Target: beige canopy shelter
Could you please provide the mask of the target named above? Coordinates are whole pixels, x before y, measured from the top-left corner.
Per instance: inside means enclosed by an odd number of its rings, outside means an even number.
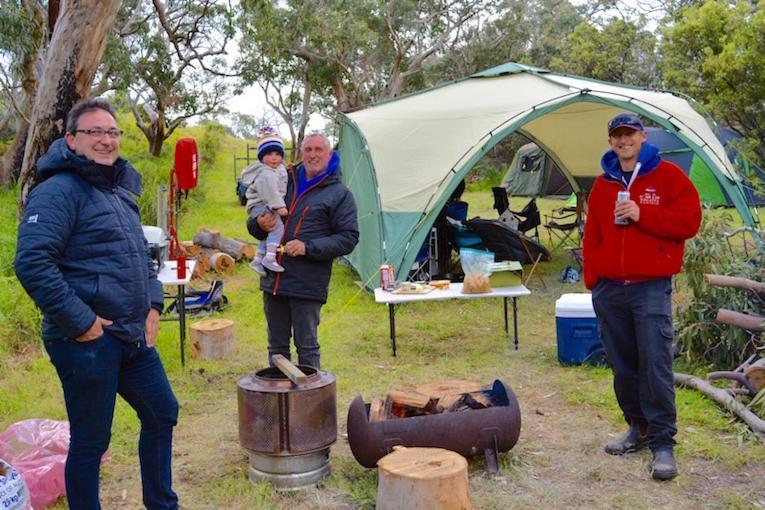
[[[453,190],[484,154],[503,139],[515,132],[525,135],[545,150],[569,179],[574,190],[587,189],[594,178],[602,172],[598,161],[607,148],[607,121],[620,111],[632,111],[677,135],[710,167],[746,222],[751,224],[752,218],[741,190],[739,177],[706,119],[694,110],[687,100],[672,93],[649,90],[554,73],[514,63],[508,63],[463,79],[368,107],[343,116],[338,150],[341,156],[344,179],[353,192],[359,205],[361,240],[349,259],[368,286],[374,286],[376,274],[381,263],[393,263],[400,280],[412,264],[437,215]]]

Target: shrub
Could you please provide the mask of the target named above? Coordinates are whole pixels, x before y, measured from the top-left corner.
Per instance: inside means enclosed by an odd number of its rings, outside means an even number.
[[[683,275],[691,295],[678,310],[676,321],[677,340],[682,356],[689,364],[709,366],[718,369],[730,370],[739,365],[759,347],[757,339],[743,329],[714,322],[718,309],[726,308],[745,313],[762,315],[763,303],[759,296],[739,289],[723,287],[714,287],[704,283],[704,273],[743,277],[762,282],[765,272],[760,263],[760,256],[757,261],[744,260],[741,253],[731,248],[721,235],[723,231],[731,231],[732,220],[729,214],[718,215],[705,211],[701,229],[697,236],[686,244]],[[762,255],[756,247],[757,255]]]

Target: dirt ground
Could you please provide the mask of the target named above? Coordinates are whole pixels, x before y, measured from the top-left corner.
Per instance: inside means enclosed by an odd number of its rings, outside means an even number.
[[[602,444],[623,431],[611,419],[592,413],[591,407],[566,404],[562,391],[549,388],[539,374],[530,371],[506,374],[519,400],[523,421],[520,439],[511,451],[500,456],[501,473],[494,476],[486,473],[483,458],[471,459],[469,467],[471,501],[476,509],[540,508],[633,509],[765,508],[765,464],[745,463],[734,467],[683,452],[682,443],[677,450],[680,474],[676,480],[663,483],[653,481],[649,475],[650,452],[644,451],[620,457],[609,456],[602,451]],[[196,397],[191,413],[182,401],[182,415],[175,438],[175,485],[185,509],[293,508],[304,509],[341,509],[372,508],[373,503],[358,503],[348,495],[355,484],[375,484],[374,474],[355,463],[345,438],[345,414],[348,404],[338,400],[339,440],[331,449],[332,477],[320,488],[289,493],[272,493],[266,486],[253,491],[246,479],[247,458],[238,444],[236,394],[229,379],[212,379],[204,394]],[[137,466],[122,462],[106,466],[102,484],[103,508],[141,508]]]

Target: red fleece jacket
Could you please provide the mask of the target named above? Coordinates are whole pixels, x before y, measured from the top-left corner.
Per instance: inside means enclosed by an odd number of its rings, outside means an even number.
[[[627,189],[624,184],[607,178],[603,175],[597,178],[589,196],[583,248],[585,286],[591,290],[601,278],[620,280],[637,280],[671,276],[681,271],[684,248],[684,241],[696,235],[701,221],[701,210],[698,192],[692,183],[678,166],[662,159],[658,166],[648,173],[638,175],[630,189],[631,198],[638,204],[640,211],[639,221],[623,226],[614,224],[614,209],[617,192]]]

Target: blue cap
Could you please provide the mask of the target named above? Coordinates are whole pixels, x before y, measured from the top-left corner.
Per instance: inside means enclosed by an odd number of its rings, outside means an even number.
[[[617,115],[608,122],[608,131],[609,137],[616,129],[624,127],[632,129],[636,131],[644,131],[644,127],[640,119],[636,114],[624,112]]]

